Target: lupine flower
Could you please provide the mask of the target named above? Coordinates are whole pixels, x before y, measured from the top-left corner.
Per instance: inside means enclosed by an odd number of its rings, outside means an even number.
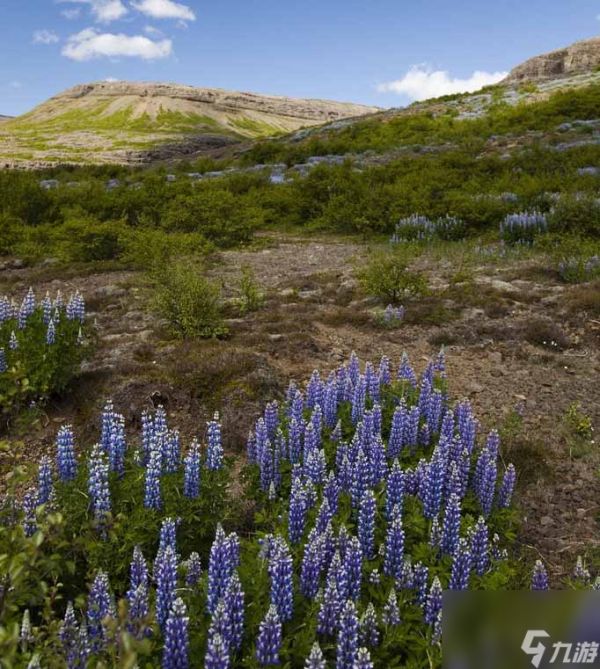
[[[398,379],[402,381],[407,381],[412,387],[416,387],[416,376],[414,371],[410,364],[409,358],[405,352],[402,355],[400,364],[398,370]]]
[[[363,554],[367,559],[372,559],[374,551],[374,536],[375,524],[376,502],[373,490],[369,490],[364,493],[360,504],[358,526],[358,536],[360,541]]]
[[[196,587],[202,574],[202,569],[200,557],[197,552],[192,552],[189,557],[186,563],[186,573],[185,582],[187,587]]]
[[[453,555],[458,544],[461,518],[461,504],[458,495],[453,493],[448,500],[446,507],[442,529],[441,542],[440,547],[443,553]]]
[[[345,564],[347,571],[349,586],[349,594],[352,599],[357,600],[360,598],[362,575],[362,563],[363,555],[360,542],[357,537],[352,536],[348,543],[345,556]]]
[[[62,426],[58,432],[56,440],[56,453],[57,467],[59,478],[63,481],[72,481],[75,477],[77,468],[74,449],[74,438],[71,426]]]
[[[390,592],[382,613],[382,620],[385,625],[392,626],[400,625],[400,612],[398,604],[396,592],[393,588]]]
[[[129,606],[128,613],[128,622],[127,627],[130,633],[135,637],[140,639],[149,634],[151,630],[144,622],[149,614],[149,607],[148,590],[147,585],[143,583],[132,589],[127,592],[127,598]]]
[[[549,590],[549,582],[547,572],[541,560],[537,560],[535,563],[532,575],[531,586],[531,590],[538,591],[542,591]]]
[[[208,633],[209,638],[216,635],[220,636],[225,646],[229,650],[231,643],[231,622],[228,610],[224,600],[222,597],[219,601],[212,615]]]
[[[215,413],[213,420],[208,422],[207,427],[207,438],[208,444],[206,462],[207,468],[212,471],[220,469],[223,465],[223,450],[221,436],[221,427],[218,413]]]
[[[204,669],[229,669],[230,663],[229,652],[223,640],[219,634],[209,637],[207,651],[205,657]]]
[[[363,647],[358,649],[356,657],[351,669],[373,669],[374,666],[368,649]]]
[[[427,595],[429,571],[428,567],[420,562],[416,562],[412,571],[413,577],[413,587],[416,592],[416,601],[420,606],[424,605],[427,599]]]
[[[184,495],[189,498],[198,498],[200,491],[200,455],[198,442],[194,441],[191,445],[189,451],[184,460]]]
[[[304,553],[301,570],[301,590],[305,597],[313,600],[319,588],[319,581],[323,564],[323,540],[321,535],[317,534],[309,538],[305,548]]]
[[[501,485],[498,493],[497,504],[499,508],[507,508],[510,504],[516,480],[516,471],[514,466],[511,462],[505,471]]]
[[[356,384],[352,399],[352,408],[351,413],[352,421],[356,426],[365,410],[366,396],[366,392],[367,390],[365,377],[361,376],[357,384]]]
[[[436,622],[439,613],[442,609],[442,602],[443,590],[439,579],[436,575],[432,582],[425,605],[424,615],[424,619],[427,624],[432,625]]]
[[[38,491],[37,504],[40,505],[45,504],[50,500],[53,489],[53,484],[52,467],[50,459],[46,456],[41,456],[38,474]]]
[[[293,570],[292,557],[288,547],[284,539],[280,537],[276,537],[275,546],[270,558],[268,570],[271,581],[271,602],[276,608],[281,621],[285,622],[291,619],[293,611],[293,585],[292,578]]]
[[[427,468],[423,503],[424,504],[423,513],[427,519],[432,519],[436,517],[440,511],[441,505],[445,468],[442,457],[435,452]]]
[[[406,557],[403,561],[399,576],[396,579],[396,588],[405,589],[412,589],[414,585],[414,578],[413,569],[410,557]]]
[[[370,601],[360,621],[360,642],[366,646],[375,647],[379,644],[380,634],[378,624],[377,614],[373,605]]]
[[[275,606],[271,605],[268,610],[266,615],[259,627],[259,632],[256,644],[256,658],[262,667],[274,664],[279,664],[279,653],[282,641],[282,626]]]
[[[388,525],[385,543],[384,573],[397,579],[401,573],[404,556],[405,535],[402,525],[402,520],[400,515],[396,515]]]
[[[36,532],[37,528],[36,510],[38,501],[38,493],[34,488],[30,488],[25,494],[22,501],[23,523],[22,523],[25,536],[30,537]]]
[[[72,602],[68,601],[64,618],[60,626],[58,634],[61,642],[63,654],[65,658],[68,669],[74,669],[79,666],[79,661],[78,638],[79,629],[75,615]]]
[[[326,665],[323,654],[320,647],[318,642],[315,642],[312,647],[309,655],[306,660],[305,665],[305,669],[326,669]]]
[[[176,597],[175,593],[177,585],[177,558],[174,550],[171,545],[167,545],[165,549],[158,552],[155,569],[156,587],[156,620],[160,627],[164,631],[168,616]]]
[[[489,548],[488,529],[484,518],[480,516],[474,529],[471,540],[471,552],[473,560],[473,566],[475,573],[479,576],[483,576],[489,565]]]
[[[236,558],[232,546],[232,541],[233,535],[227,536],[224,531],[220,523],[217,527],[215,539],[212,545],[210,553],[208,572],[208,585],[207,608],[208,612],[212,614],[214,611],[220,598],[224,595],[230,577],[237,564]]]
[[[0,348],[0,373],[4,373],[8,370],[8,366],[6,358],[6,354],[4,348]]]
[[[591,576],[589,571],[584,565],[582,556],[578,556],[576,562],[573,572],[573,578],[580,581],[587,583],[590,581]]]
[[[34,637],[32,631],[30,619],[30,614],[29,609],[25,609],[22,619],[20,630],[20,634],[21,650],[26,653],[28,645],[34,641]]]
[[[46,341],[47,345],[54,345],[56,338],[56,330],[53,319],[52,321],[51,319],[47,327],[46,334]]]
[[[454,590],[464,590],[468,588],[472,564],[472,558],[469,545],[465,539],[460,539],[454,554],[450,580],[449,585],[449,589]]]
[[[108,464],[104,453],[99,445],[95,445],[92,451],[89,462],[88,492],[90,496],[91,506],[95,521],[99,528],[104,529],[107,516],[110,512],[111,504],[108,476]]]
[[[317,631],[322,635],[332,636],[337,628],[338,623],[338,619],[342,605],[342,601],[339,595],[336,582],[334,578],[328,578],[325,589],[322,597],[319,611],[317,615]]]
[[[97,652],[104,647],[106,640],[106,633],[104,628],[103,621],[106,617],[115,617],[116,613],[113,602],[108,577],[103,571],[98,571],[90,589],[87,612],[88,630],[92,651]]]
[[[238,574],[235,571],[230,578],[223,600],[229,617],[229,623],[230,635],[229,644],[231,649],[235,651],[239,651],[242,644],[244,629],[244,594]]]
[[[327,575],[328,580],[332,579],[335,583],[338,594],[342,602],[346,601],[349,596],[349,580],[346,566],[342,561],[339,550],[337,550],[331,562]]]
[[[153,448],[150,452],[148,463],[146,467],[144,494],[144,507],[152,509],[160,509],[162,504],[161,501],[160,478],[162,469],[162,454],[158,448]]]
[[[134,546],[133,557],[130,566],[130,587],[129,592],[132,592],[140,586],[148,587],[148,569],[147,564],[141,549],[139,546]]]
[[[359,624],[357,616],[356,608],[352,600],[348,600],[344,605],[340,613],[339,626],[336,649],[336,669],[352,669],[357,656],[358,646],[358,636]]]

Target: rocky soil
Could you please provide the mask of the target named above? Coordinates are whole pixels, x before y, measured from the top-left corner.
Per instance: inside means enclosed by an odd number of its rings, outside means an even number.
[[[405,350],[418,370],[445,344],[451,396],[471,400],[485,430],[498,426],[506,433],[503,458],[515,462],[519,472],[519,504],[523,521],[519,540],[528,550],[545,556],[556,578],[569,572],[576,555],[586,548],[599,560],[600,458],[597,442],[582,452],[575,451],[562,417],[574,401],[599,426],[600,322],[571,306],[585,286],[566,287],[528,260],[474,263],[465,277],[457,277],[458,259],[422,258],[419,266],[428,276],[431,294],[406,305],[406,320],[397,330],[382,329],[373,318],[382,305],[360,293],[352,270],[366,256],[366,247],[350,241],[277,236],[248,251],[227,251],[213,258],[207,273],[223,284],[225,297],[234,299],[242,266],[251,266],[267,297],[262,309],[244,316],[230,312],[230,336],[222,341],[188,342],[175,341],[149,307],[150,292],[144,276],[133,272],[99,272],[68,276],[53,267],[39,270],[10,266],[0,272],[0,292],[22,293],[31,283],[37,292],[79,289],[85,294],[98,339],[96,351],[68,396],[52,402],[31,426],[12,428],[9,455],[0,455],[4,472],[16,462],[35,463],[42,452],[50,452],[58,423],[73,422],[87,444],[98,438],[89,417],[96,416],[105,399],[111,396],[131,427],[137,424],[142,409],[164,403],[187,439],[203,432],[205,422],[216,408],[222,411],[226,444],[231,454],[243,451],[245,434],[266,400],[282,394],[291,378],[303,382],[315,367],[325,372],[346,359],[353,349],[365,361],[386,354],[396,363]],[[520,433],[510,433],[507,420],[516,405],[524,406],[524,423]]]

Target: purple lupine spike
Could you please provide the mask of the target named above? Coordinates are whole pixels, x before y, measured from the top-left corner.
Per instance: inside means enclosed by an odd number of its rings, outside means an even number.
[[[390,592],[382,613],[382,620],[384,624],[391,627],[399,625],[401,620],[400,615],[396,592],[393,588]]]
[[[246,450],[248,462],[251,464],[257,463],[257,451],[256,436],[254,431],[250,430],[248,434],[246,445]]]
[[[531,585],[531,590],[538,591],[544,591],[549,590],[549,581],[548,577],[547,572],[541,560],[536,560],[532,574]]]
[[[412,589],[414,585],[414,579],[413,568],[411,562],[410,557],[406,557],[403,561],[399,577],[396,578],[396,588],[403,589]]]
[[[354,664],[357,657],[358,645],[358,636],[359,624],[355,604],[349,599],[342,607],[339,618],[339,625],[336,648],[336,669],[353,669]]]
[[[233,570],[237,567],[238,558],[236,554],[238,550],[235,537],[228,537],[225,533],[220,523],[217,527],[215,539],[212,545],[210,553],[208,572],[208,583],[207,610],[211,615],[214,611],[218,602],[224,594]]]
[[[172,548],[175,554],[177,553],[176,540],[176,534],[180,519],[176,518],[168,517],[162,521],[159,536],[158,554],[163,551],[169,546]]]
[[[21,504],[23,515],[23,519],[22,523],[25,536],[30,537],[37,531],[36,507],[37,509],[38,491],[34,488],[30,488],[23,497],[22,504]]]
[[[162,504],[161,497],[160,481],[162,469],[162,455],[160,449],[155,448],[151,448],[145,474],[144,495],[144,507],[152,509],[160,509]]]
[[[110,585],[108,577],[104,571],[98,571],[94,580],[90,588],[87,611],[88,631],[92,651],[97,652],[105,647],[106,639],[106,632],[103,620],[108,617],[114,618],[116,613],[110,590]]]
[[[219,601],[211,617],[211,621],[208,631],[208,637],[210,638],[218,634],[222,639],[226,647],[230,650],[232,632],[229,611],[223,598],[219,600]]]
[[[335,579],[332,577],[327,580],[325,589],[321,601],[319,610],[317,616],[317,631],[321,634],[327,636],[332,636],[337,628],[339,615],[342,601],[337,590]]]
[[[268,491],[271,485],[274,481],[274,456],[272,443],[268,440],[267,440],[262,447],[261,452],[261,458],[259,463],[260,469],[260,475],[261,487],[264,491]]]
[[[425,622],[430,625],[434,625],[437,619],[439,613],[442,609],[442,602],[443,590],[439,579],[436,575],[433,579],[427,598],[425,605],[424,616]]]
[[[219,419],[219,414],[215,413],[212,421],[207,422],[207,440],[208,444],[207,448],[206,465],[207,469],[214,471],[221,469],[223,465],[223,450],[221,432],[221,425]]]
[[[304,435],[303,457],[305,464],[307,460],[309,455],[318,448],[318,439],[314,424],[313,425],[312,421],[307,424],[305,428]]]
[[[505,471],[501,485],[498,493],[497,504],[499,508],[507,508],[510,506],[515,485],[516,479],[516,470],[513,464],[511,462]]]
[[[352,422],[356,425],[360,421],[365,409],[367,388],[366,384],[366,380],[364,376],[361,376],[355,386],[352,398],[352,403],[351,416]]]
[[[78,642],[79,628],[74,611],[72,602],[68,601],[64,618],[60,625],[58,633],[62,648],[62,652],[68,669],[75,669],[80,666],[79,661]]]
[[[384,355],[380,360],[378,376],[379,376],[379,382],[381,386],[389,386],[391,382],[391,363],[389,358]]]
[[[288,545],[282,537],[277,537],[275,541],[275,547],[269,560],[268,571],[271,581],[271,587],[270,594],[271,602],[276,608],[281,622],[285,622],[291,619],[293,612],[293,568],[292,557]]]
[[[428,380],[425,377],[421,382],[419,390],[419,395],[417,404],[419,411],[422,416],[426,416],[429,406],[431,395],[433,391],[432,383]]]
[[[40,505],[46,504],[50,499],[53,491],[53,477],[52,466],[50,458],[46,456],[41,457],[38,472],[38,487],[37,504]]]
[[[396,579],[400,577],[404,558],[405,534],[403,529],[401,515],[395,515],[388,525],[385,544],[384,573]]]
[[[167,545],[163,550],[159,550],[157,554],[155,569],[156,587],[156,620],[161,629],[164,632],[169,613],[172,605],[176,598],[177,576],[177,557],[172,545]]]
[[[52,319],[52,301],[48,292],[46,292],[45,297],[41,300],[40,305],[42,309],[42,319],[44,324],[47,326]],[[3,320],[0,316],[0,322]]]
[[[292,402],[290,410],[290,419],[294,418],[300,426],[304,423],[303,412],[304,414],[304,403],[305,405],[303,394],[298,390],[295,395]]]
[[[320,405],[316,405],[311,414],[310,421],[314,428],[316,440],[316,445],[320,447],[322,442],[323,422],[323,413]]]
[[[228,648],[219,634],[215,634],[208,639],[207,651],[205,656],[204,669],[229,669],[230,665],[230,660]]]
[[[77,472],[77,468],[74,449],[75,445],[73,432],[71,426],[65,425],[59,429],[56,440],[56,457],[57,469],[59,477],[62,481],[70,481],[74,479]]]
[[[407,410],[404,400],[402,400],[399,406],[395,410],[392,420],[390,435],[388,442],[388,457],[395,459],[399,457],[403,446],[404,432],[404,426],[407,420]]]
[[[442,552],[449,555],[454,555],[456,549],[458,545],[459,539],[461,515],[461,505],[460,498],[455,494],[451,494],[449,498],[446,506],[442,528],[441,541],[440,547]]]
[[[93,449],[89,461],[88,492],[90,497],[91,507],[96,525],[104,532],[108,514],[111,509],[111,502],[108,477],[109,473],[108,463],[104,452],[98,443]]]
[[[295,395],[298,390],[296,382],[294,380],[290,380],[286,393],[286,414],[291,418],[291,408]]]
[[[186,570],[185,583],[188,588],[195,588],[198,584],[202,574],[202,566],[200,557],[197,552],[191,552],[186,563]]]
[[[443,488],[445,476],[445,464],[439,454],[434,454],[427,468],[427,472],[423,481],[424,487],[423,510],[423,514],[428,520],[437,517],[441,507]]]
[[[431,440],[431,431],[428,424],[424,422],[420,427],[418,431],[418,443],[422,446],[426,447],[430,444]]]
[[[473,561],[473,566],[475,573],[479,576],[483,576],[489,565],[490,560],[489,555],[490,552],[488,530],[484,517],[480,517],[475,526],[471,539],[471,553]]]
[[[242,645],[244,630],[244,594],[238,574],[235,570],[230,578],[223,599],[229,618],[230,637],[229,644],[230,648],[234,651],[239,651]]]
[[[404,475],[400,466],[397,460],[395,460],[388,476],[386,486],[386,516],[389,521],[392,516],[392,510],[396,508],[401,511],[403,507],[404,491]]]
[[[308,539],[304,552],[301,569],[300,588],[303,595],[309,599],[314,599],[319,589],[320,578],[324,562],[323,557],[323,548],[324,540],[322,536],[315,532],[312,532]]]
[[[355,507],[359,505],[362,498],[367,489],[369,488],[372,482],[371,470],[369,462],[365,454],[362,449],[360,449],[355,461],[352,474],[352,503]]]
[[[493,504],[496,485],[497,469],[495,459],[490,458],[486,463],[481,482],[481,486],[479,490],[479,501],[482,509],[483,515],[487,517],[491,512]]]
[[[323,498],[322,502],[317,515],[315,526],[318,532],[324,532],[331,521],[334,515],[328,502],[327,498]]]
[[[371,467],[373,484],[376,485],[387,477],[388,471],[387,461],[383,442],[380,436],[375,436],[370,443],[369,454],[371,463]]]
[[[315,369],[312,374],[307,387],[306,394],[306,408],[311,410],[316,406],[322,404],[322,383],[319,372]]]
[[[289,425],[288,434],[289,459],[292,464],[296,464],[300,462],[302,455],[302,436],[300,426],[298,422],[295,418],[291,418]]]
[[[274,664],[279,664],[279,654],[282,642],[282,626],[275,606],[271,605],[266,614],[259,627],[259,632],[256,643],[256,658],[261,666],[266,666]]]
[[[19,341],[13,329],[10,336],[8,345],[10,350],[14,351],[18,350],[19,346]]]
[[[462,499],[466,491],[463,485],[463,477],[459,467],[456,461],[451,461],[449,467],[449,475],[446,480],[446,486],[445,497],[447,499],[453,494]]]
[[[416,592],[416,601],[418,605],[423,606],[427,600],[429,571],[428,567],[420,562],[416,562],[412,570],[413,576],[413,587]]]
[[[380,634],[378,624],[378,617],[372,602],[370,602],[360,620],[360,642],[366,646],[375,647],[379,644]]]
[[[316,485],[322,484],[327,470],[327,462],[325,452],[323,449],[317,449],[310,452],[305,464],[306,476]]]
[[[340,491],[340,486],[334,472],[330,471],[326,479],[323,491],[324,498],[327,499],[332,515],[336,515],[338,508]]]
[[[360,598],[362,579],[362,567],[363,555],[360,542],[356,536],[349,539],[345,555],[345,564],[347,572],[349,588],[349,594],[352,599],[356,601]]]
[[[584,584],[588,584],[591,579],[591,575],[589,571],[585,566],[581,555],[577,556],[577,557],[575,566],[573,570],[573,577],[575,580],[583,582]]]
[[[355,352],[352,351],[347,365],[347,369],[348,375],[353,385],[356,385],[360,376],[360,362]]]
[[[464,590],[468,589],[472,565],[472,558],[468,542],[464,539],[460,539],[454,554],[449,585],[449,590]]]
[[[310,652],[305,662],[304,669],[326,669],[326,665],[324,657],[318,642],[314,642]]]
[[[347,567],[343,562],[339,551],[336,552],[330,564],[327,576],[327,580],[333,579],[335,582],[337,591],[341,601],[345,601],[349,596],[350,588]]]
[[[409,409],[404,427],[403,442],[413,450],[414,450],[418,443],[418,438],[420,414],[419,408],[418,406],[414,406]]]
[[[297,475],[292,481],[292,485],[290,495],[288,518],[288,536],[289,540],[292,545],[297,544],[301,541],[305,527],[307,507],[305,491],[300,479]]]
[[[334,377],[329,380],[325,388],[324,400],[323,403],[323,410],[325,422],[329,428],[333,428],[336,423],[338,403],[338,390],[336,378]]]
[[[178,430],[170,430],[165,433],[162,441],[163,453],[163,468],[165,473],[174,473],[178,471],[180,466],[180,438]]]
[[[5,373],[8,369],[8,365],[5,350],[4,348],[0,348],[0,374]]]
[[[139,546],[134,546],[133,557],[130,566],[130,591],[134,591],[140,586],[148,586],[148,567],[142,551]]]
[[[149,614],[149,606],[148,589],[146,585],[142,584],[132,590],[128,590],[126,597],[128,604],[128,618],[127,629],[135,638],[140,639],[150,634],[151,631],[148,625],[144,622],[147,618]]]
[[[449,410],[444,413],[440,429],[440,438],[444,438],[448,441],[452,441],[454,436],[455,426],[455,418],[453,410]]]
[[[112,422],[110,426],[109,443],[107,452],[108,454],[110,470],[116,472],[119,476],[123,476],[125,469],[125,459],[127,447],[125,433],[125,421],[124,416],[114,413]]]
[[[188,452],[184,459],[184,496],[191,499],[197,498],[200,493],[201,472],[200,449],[198,442],[195,439],[192,443]]]
[[[264,419],[269,439],[274,439],[279,426],[279,407],[278,403],[275,399],[274,401],[267,403],[264,414]]]
[[[370,489],[364,492],[360,503],[358,525],[358,536],[360,541],[363,554],[367,559],[371,559],[374,554],[374,536],[375,526],[376,500],[373,491]]]
[[[409,382],[407,383],[415,389],[417,382],[416,375],[411,365],[408,356],[405,352],[402,355],[400,364],[398,370],[398,380]]]

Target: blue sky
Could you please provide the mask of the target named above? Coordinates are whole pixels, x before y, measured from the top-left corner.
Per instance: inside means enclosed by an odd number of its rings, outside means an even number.
[[[162,81],[303,97],[318,97],[397,107],[415,99],[490,83],[523,59],[600,33],[600,0],[410,0],[212,0],[2,0],[0,30],[0,113],[16,115],[25,112],[48,97],[74,84],[111,78],[127,80]]]

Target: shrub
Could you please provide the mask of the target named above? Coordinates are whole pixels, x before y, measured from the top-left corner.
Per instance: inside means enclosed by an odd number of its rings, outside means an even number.
[[[264,295],[257,282],[253,271],[250,267],[246,266],[242,268],[242,275],[239,284],[240,297],[238,301],[239,309],[242,314],[258,310],[264,302]]]
[[[88,349],[83,334],[84,306],[83,299],[78,293],[70,297],[66,305],[60,293],[53,302],[48,295],[37,305],[31,289],[18,308],[6,297],[0,298],[0,412],[5,419],[20,409],[29,406],[31,402],[41,402],[53,394],[62,392],[78,371],[80,364]]]
[[[403,298],[419,296],[426,292],[427,284],[425,277],[420,273],[407,270],[411,250],[415,247],[405,247],[402,251],[382,252],[373,254],[368,263],[357,271],[359,281],[364,291],[368,294],[390,302],[397,305]]]
[[[594,197],[561,197],[549,216],[550,229],[554,232],[591,237],[596,239],[600,238],[600,205]]]
[[[223,320],[221,291],[218,286],[201,275],[196,261],[190,259],[166,262],[153,272],[156,288],[156,304],[160,314],[164,317],[175,334],[184,338],[211,338],[225,335],[228,331]]]
[[[152,270],[165,264],[172,259],[194,256],[198,257],[209,253],[215,248],[202,234],[195,232],[172,232],[168,233],[160,229],[129,229],[120,237],[123,250],[122,259],[125,264],[140,269]]]

